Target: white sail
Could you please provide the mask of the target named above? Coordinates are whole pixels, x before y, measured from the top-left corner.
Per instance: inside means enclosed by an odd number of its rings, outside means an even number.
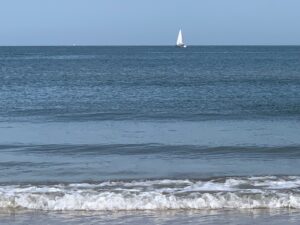
[[[176,45],[179,47],[186,47],[186,46],[183,41],[183,37],[181,29],[180,28],[178,35]]]
[[[175,44],[179,45],[182,45],[183,43],[182,31],[180,29],[178,35],[177,39],[177,43]]]

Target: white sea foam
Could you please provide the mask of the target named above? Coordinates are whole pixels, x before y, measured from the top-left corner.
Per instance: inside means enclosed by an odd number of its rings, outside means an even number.
[[[104,182],[96,184],[81,183],[77,184],[41,185],[4,185],[0,186],[0,208],[51,210],[93,210],[97,211],[140,210],[201,209],[219,209],[226,208],[230,209],[251,208],[300,208],[300,177],[278,177],[242,178],[238,177],[236,178],[224,178],[212,179],[207,181],[201,180],[160,180],[138,181],[122,181]]]

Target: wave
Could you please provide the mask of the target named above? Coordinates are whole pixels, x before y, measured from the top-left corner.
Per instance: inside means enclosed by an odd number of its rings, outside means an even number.
[[[4,185],[0,186],[0,208],[21,209],[48,210],[66,210],[105,211],[138,210],[170,210],[181,209],[185,210],[230,209],[249,209],[264,208],[268,209],[283,208],[291,208],[300,209],[300,176],[288,176],[284,177],[272,176],[265,176],[263,177],[235,177],[217,178],[206,180],[157,180],[109,181],[98,183],[78,183],[42,185],[33,184],[19,185]]]

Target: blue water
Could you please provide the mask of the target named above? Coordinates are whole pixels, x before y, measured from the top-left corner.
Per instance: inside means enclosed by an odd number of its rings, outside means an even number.
[[[65,216],[72,219],[72,223],[82,223],[82,218],[88,217],[89,223],[94,223],[104,211],[115,214],[115,223],[122,221],[127,215],[118,212],[127,211],[135,223],[140,223],[139,218],[166,217],[175,224],[183,223],[181,214],[192,220],[203,216],[212,219],[202,220],[202,224],[221,224],[223,218],[233,224],[237,224],[235,217],[240,209],[250,210],[241,214],[246,224],[252,224],[258,214],[257,223],[262,224],[265,217],[274,213],[282,218],[289,218],[292,224],[300,220],[300,46],[192,46],[186,49],[159,46],[161,47],[0,47],[0,207],[3,212],[0,216],[4,221],[12,216],[5,211],[17,213],[17,220],[23,221],[37,213],[36,220],[46,217],[50,224],[57,213],[62,212],[61,223],[71,223]],[[87,213],[77,218],[76,209]],[[109,221],[101,216],[103,225]],[[157,224],[150,219],[147,224]],[[256,209],[268,210],[258,213]],[[229,215],[225,210],[234,210]]]
[[[300,97],[300,82],[299,78],[300,62],[300,47],[191,47],[187,49],[177,49],[170,47],[20,47],[16,48],[8,47],[0,47],[1,79],[1,94],[0,98],[1,120],[7,121],[20,120],[82,121],[117,120],[156,120],[160,119],[175,120],[195,120],[273,118],[293,117],[298,119],[300,111],[299,101]]]

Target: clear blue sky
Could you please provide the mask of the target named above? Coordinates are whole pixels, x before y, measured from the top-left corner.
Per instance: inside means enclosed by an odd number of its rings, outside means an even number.
[[[179,28],[183,29],[187,44],[203,45],[258,44],[300,44],[300,0],[0,0],[0,45],[70,45],[74,44],[83,45],[173,45]]]

